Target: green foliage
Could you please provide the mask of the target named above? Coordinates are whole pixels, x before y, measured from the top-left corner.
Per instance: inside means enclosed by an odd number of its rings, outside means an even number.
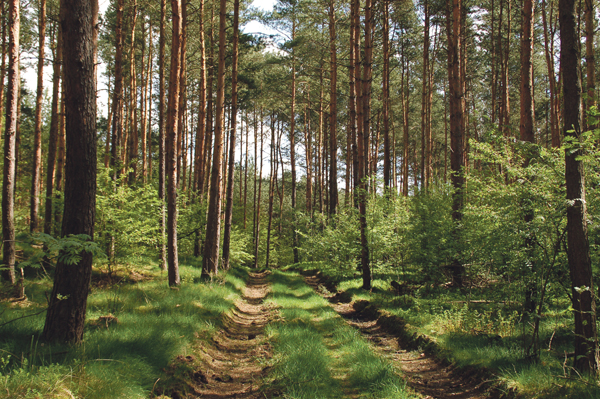
[[[121,178],[116,184],[109,176],[109,170],[100,168],[98,176],[96,225],[97,233],[95,239],[104,250],[106,254],[112,254],[111,263],[124,262],[138,262],[144,256],[153,257],[158,251],[162,239],[160,234],[159,223],[161,216],[161,204],[156,191],[150,184],[139,187],[126,185],[127,174],[123,174]]]
[[[23,268],[28,267],[32,267],[36,268],[41,266],[43,262],[54,259],[68,265],[74,265],[81,261],[83,252],[91,253],[96,259],[106,257],[96,242],[92,241],[90,236],[83,234],[75,235],[71,235],[61,238],[56,238],[50,235],[42,233],[36,233],[25,238],[26,241],[21,242],[21,247],[27,248],[27,259],[19,263],[19,267]]]

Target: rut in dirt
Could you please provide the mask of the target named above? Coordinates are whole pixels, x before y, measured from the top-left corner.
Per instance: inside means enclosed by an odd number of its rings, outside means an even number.
[[[232,311],[224,315],[223,322],[223,329],[214,335],[211,342],[203,347],[201,352],[196,354],[201,360],[204,367],[196,371],[193,397],[212,398],[233,398],[244,399],[265,398],[264,394],[261,390],[261,382],[266,372],[261,363],[261,359],[270,358],[270,347],[264,336],[264,327],[270,322],[271,312],[263,303],[270,290],[267,278],[269,272],[250,273],[242,294],[242,298],[236,302]]]
[[[499,398],[500,394],[496,391],[491,389],[487,383],[476,370],[460,370],[439,360],[432,355],[425,352],[411,350],[403,345],[398,337],[378,324],[376,319],[356,311],[350,302],[350,296],[337,293],[332,284],[323,280],[320,276],[311,275],[305,277],[306,283],[327,299],[335,311],[343,317],[349,325],[359,330],[364,337],[372,343],[374,347],[379,353],[392,361],[403,373],[409,386],[415,391],[427,398],[444,399],[472,399]]]

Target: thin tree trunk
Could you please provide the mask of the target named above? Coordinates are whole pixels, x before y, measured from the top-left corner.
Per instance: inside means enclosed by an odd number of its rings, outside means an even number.
[[[3,0],[0,5],[1,16],[5,16],[1,20],[2,24],[1,35],[2,35],[1,56],[2,58],[0,64],[0,115],[4,115],[5,96],[4,98],[5,90],[6,62],[6,57],[8,49],[7,36],[6,31],[8,23],[8,19],[6,16],[6,10],[7,2]],[[0,124],[0,134],[2,127],[0,122]]]
[[[588,119],[587,114],[596,104],[595,87],[595,59],[594,36],[594,11],[593,0],[585,0],[585,21],[586,43],[586,75],[587,97],[585,105],[585,109],[584,118],[586,122],[584,125],[584,130],[591,130],[595,128],[596,124],[587,123]]]
[[[292,79],[291,88],[291,99],[290,122],[290,133],[289,137],[290,143],[291,182],[291,203],[293,215],[292,227],[293,231],[293,249],[294,263],[299,263],[299,252],[298,248],[299,244],[299,238],[295,228],[296,214],[295,214],[297,202],[296,183],[296,173],[295,150],[295,121],[296,83],[296,66],[295,51],[292,47],[292,68],[291,75]],[[296,34],[296,26],[295,15],[292,25],[292,40],[295,40]]]
[[[3,263],[2,277],[11,284],[15,285],[15,253],[16,249],[15,240],[14,211],[14,188],[16,163],[15,154],[17,126],[18,102],[20,82],[20,61],[19,57],[20,47],[19,39],[20,25],[20,7],[19,0],[12,0],[8,2],[9,12],[9,47],[8,51],[9,61],[4,140],[4,171],[3,178],[2,211]]]
[[[388,0],[383,0],[383,74],[382,78],[383,82],[383,118],[384,140],[384,161],[383,165],[384,185],[384,191],[388,191],[392,185],[392,173],[391,169],[392,163],[390,147],[390,139],[389,135],[390,127],[390,97],[389,88],[390,76],[389,53],[389,5]]]
[[[224,234],[222,268],[227,271],[230,267],[230,246],[232,222],[234,187],[235,155],[237,123],[238,79],[238,56],[239,34],[239,0],[234,0],[233,36],[232,82],[231,128],[229,142],[229,161],[226,197],[225,221]],[[240,155],[240,167],[242,157]],[[241,182],[240,184],[240,193],[241,191]]]
[[[421,161],[420,165],[421,181],[421,190],[425,190],[428,185],[427,174],[428,167],[427,163],[429,143],[431,138],[428,134],[427,123],[428,92],[429,86],[428,82],[429,74],[429,58],[430,36],[430,20],[428,0],[424,0],[424,22],[423,63],[422,80],[421,125]]]
[[[273,112],[271,116],[271,120],[270,124],[271,130],[271,160],[270,175],[269,198],[268,223],[267,231],[266,254],[266,258],[265,267],[269,267],[270,252],[271,234],[272,221],[273,211],[274,195],[276,172],[275,168],[276,156],[276,152],[275,145],[276,147],[275,134],[275,113]]]
[[[47,168],[46,177],[46,193],[44,223],[44,234],[52,234],[53,208],[53,204],[55,167],[57,151],[57,145],[59,130],[59,108],[60,92],[59,92],[61,76],[62,54],[62,30],[57,23],[57,38],[54,51],[53,74],[53,83],[51,107],[51,115],[48,148]]]
[[[115,43],[114,75],[115,79],[113,92],[112,109],[113,120],[112,125],[111,153],[110,166],[113,170],[113,180],[117,180],[119,176],[121,167],[120,163],[122,147],[121,139],[123,134],[122,132],[123,108],[123,74],[122,70],[123,66],[123,16],[124,0],[117,0],[116,10]],[[165,29],[161,26],[161,31]]]
[[[161,16],[159,39],[159,102],[158,106],[159,136],[159,149],[158,194],[161,205],[161,210],[160,229],[161,233],[160,248],[160,269],[164,271],[167,270],[166,228],[165,186],[166,176],[166,129],[165,112],[164,107],[166,103],[165,82],[165,58],[166,36],[165,30],[166,24],[166,0],[161,0],[161,9],[160,18]]]
[[[220,0],[219,39],[219,56],[217,80],[217,101],[215,126],[214,151],[211,175],[211,181],[205,245],[204,247],[203,266],[202,272],[204,276],[217,273],[218,269],[220,238],[222,197],[221,197],[223,150],[224,103],[225,45],[226,5],[226,0]]]
[[[364,9],[365,11],[365,22],[364,26],[365,34],[365,53],[362,85],[363,89],[362,95],[363,123],[363,127],[362,131],[359,130],[357,139],[358,143],[359,173],[360,186],[359,203],[359,212],[361,239],[361,262],[363,283],[362,288],[368,291],[371,287],[371,274],[368,243],[367,238],[366,204],[368,187],[367,183],[368,169],[369,138],[371,111],[370,106],[371,88],[372,66],[372,4],[371,0],[366,0]]]
[[[167,116],[168,139],[166,143],[167,145],[167,156],[166,163],[168,180],[167,197],[168,204],[167,227],[167,242],[168,276],[169,286],[178,286],[180,282],[178,258],[177,227],[177,196],[178,174],[177,165],[178,119],[181,66],[182,12],[182,7],[181,0],[171,0],[172,12],[172,27],[171,66],[169,84],[169,94]]]
[[[548,20],[546,12],[546,1],[542,0],[542,15],[544,39],[544,50],[548,74],[550,93],[550,120],[552,143],[552,147],[556,148],[560,146],[560,134],[558,116],[559,111],[558,102],[558,94],[556,86],[556,81],[554,69],[553,34],[555,32],[549,32]],[[554,8],[550,7],[550,21],[552,21],[553,9]]]
[[[330,144],[329,148],[330,154],[330,179],[329,214],[334,215],[337,211],[338,199],[337,176],[337,151],[338,147],[337,142],[337,64],[335,8],[335,4],[334,0],[330,0],[329,7],[329,22],[330,44],[330,119],[329,123],[330,131]]]
[[[185,121],[187,97],[187,66],[186,62],[187,44],[187,0],[181,0],[181,51],[180,49],[179,95],[177,117],[178,117],[177,132],[177,177],[178,175],[177,187],[182,185],[181,189],[185,192],[186,170],[186,150],[185,146],[186,132],[186,125]]]
[[[98,25],[98,0],[62,0],[60,17],[63,30],[64,51],[63,56],[64,62],[65,86],[67,117],[67,155],[64,216],[62,236],[73,234],[86,234],[91,242],[94,237],[96,178],[96,60]],[[53,288],[50,297],[42,339],[49,341],[80,343],[83,337],[87,301],[92,269],[92,253],[83,251],[79,254],[81,259],[74,264],[59,261],[56,268]]]
[[[137,177],[137,166],[139,141],[137,119],[137,79],[135,57],[135,33],[137,21],[137,0],[133,0],[132,9],[130,59],[130,86],[129,117],[130,127],[128,147],[128,155],[126,161],[126,166],[132,168],[132,169],[129,175],[129,184],[133,184]]]
[[[246,144],[245,151],[245,156],[244,179],[244,196],[243,200],[244,220],[244,230],[246,230],[247,224],[247,202],[248,180],[248,159],[249,141],[248,143],[249,137],[249,116],[246,110],[246,129],[245,146]]]
[[[208,176],[210,175],[211,167],[211,156],[213,132],[213,113],[214,109],[213,94],[214,62],[214,2],[212,2],[211,11],[210,45],[208,68],[207,91],[207,108],[205,132],[205,148],[204,161],[206,169],[203,172],[205,178],[199,190],[202,195],[207,191],[210,183]]]
[[[257,136],[256,113],[255,116],[255,124],[254,128],[255,134],[255,173],[254,190],[255,194],[254,196],[255,212],[254,221],[255,219],[254,242],[254,268],[258,268],[258,258],[260,234],[260,218],[262,185],[263,161],[264,130],[263,132],[264,123],[263,110],[261,106],[260,117],[261,121],[260,136],[261,145],[260,146],[260,171],[258,176],[259,180],[258,187],[258,192],[257,194],[256,181],[256,173],[257,167],[256,163],[258,156],[257,151]]]
[[[309,217],[312,218],[312,205],[313,193],[312,170],[312,136],[310,122],[310,88],[307,88],[306,93],[307,99],[307,103],[305,107],[304,124],[305,122],[305,143],[306,165],[306,212]]]
[[[521,46],[521,66],[520,89],[520,139],[524,141],[535,142],[533,124],[534,118],[533,95],[533,68],[532,57],[533,49],[534,5],[533,0],[524,0],[523,4],[522,23]]]
[[[35,122],[34,143],[34,161],[32,177],[30,212],[30,232],[32,233],[38,230],[39,202],[39,198],[41,187],[42,149],[42,110],[43,88],[43,76],[44,54],[46,27],[46,0],[40,0],[38,21],[39,27],[38,54],[38,70],[36,100]]]
[[[204,25],[203,21],[204,15],[204,0],[200,0],[198,21],[199,19],[200,51],[199,103],[198,122],[196,134],[195,175],[195,179],[194,190],[200,192],[200,188],[203,186],[205,165],[204,163],[205,159],[204,155],[205,151],[205,138],[206,134],[205,130],[206,118],[206,69],[205,54]],[[198,252],[195,256],[200,256]]]

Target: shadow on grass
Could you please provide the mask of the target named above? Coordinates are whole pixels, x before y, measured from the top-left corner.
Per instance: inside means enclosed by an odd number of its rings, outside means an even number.
[[[94,289],[89,298],[84,342],[78,346],[55,344],[45,344],[39,341],[45,318],[45,312],[37,316],[19,320],[0,328],[0,392],[10,392],[10,398],[25,397],[35,391],[44,398],[64,397],[67,391],[74,396],[90,398],[146,398],[160,373],[176,355],[186,352],[196,336],[209,336],[221,325],[221,314],[232,308],[235,299],[239,297],[247,274],[245,270],[232,270],[226,275],[201,284],[192,283],[200,273],[198,269],[182,266],[183,284],[176,290],[169,289],[164,280],[148,280],[132,284],[120,284],[104,289]],[[11,309],[3,303],[5,310],[0,316],[0,324],[45,306],[43,291],[51,289],[51,282],[47,280],[29,285],[27,293],[32,301],[27,309]],[[105,324],[92,322],[110,313],[118,320]]]

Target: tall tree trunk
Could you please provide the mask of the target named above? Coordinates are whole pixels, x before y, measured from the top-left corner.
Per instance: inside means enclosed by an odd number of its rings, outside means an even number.
[[[8,2],[9,12],[9,48],[8,52],[9,60],[8,80],[6,106],[4,144],[4,159],[2,205],[2,234],[4,243],[3,248],[3,266],[2,277],[11,284],[15,284],[15,252],[16,248],[15,241],[14,210],[14,196],[16,165],[15,153],[17,126],[18,102],[20,82],[20,60],[19,56],[20,48],[19,38],[20,34],[20,0],[12,0]]]
[[[42,110],[43,88],[43,76],[44,54],[46,27],[46,0],[40,0],[38,23],[39,27],[38,50],[38,61],[36,102],[35,121],[34,144],[34,160],[32,178],[30,210],[30,232],[32,233],[38,230],[39,198],[41,187],[42,149]]]
[[[4,115],[5,96],[4,98],[5,90],[6,62],[6,58],[8,47],[6,30],[8,25],[8,18],[6,17],[6,13],[7,1],[0,1],[0,11],[2,16],[5,16],[0,19],[2,24],[1,31],[2,39],[1,50],[0,73],[0,115]],[[0,123],[0,134],[2,127]]]
[[[209,178],[211,170],[211,156],[213,133],[213,114],[214,108],[213,93],[214,66],[214,0],[211,4],[211,20],[209,36],[210,34],[210,46],[208,66],[207,91],[206,117],[205,134],[205,150],[204,157],[205,169],[203,172],[205,178],[201,185],[199,190],[202,196],[207,191],[210,183]]]
[[[324,136],[324,84],[323,82],[324,78],[324,74],[323,67],[321,64],[320,73],[320,79],[319,118],[319,129],[318,144],[316,152],[317,153],[318,175],[318,184],[319,188],[318,192],[319,198],[319,212],[323,215],[324,209],[324,199],[323,190],[324,185],[323,152],[322,152]]]
[[[164,107],[166,103],[165,82],[165,58],[166,36],[165,30],[166,24],[166,0],[161,0],[160,26],[159,41],[159,100],[158,109],[159,149],[158,194],[161,205],[160,229],[161,233],[160,248],[160,270],[167,270],[166,228],[165,186],[166,176],[166,129],[165,112]]]
[[[553,18],[553,7],[550,7],[550,18],[547,17],[546,8],[546,1],[542,0],[542,15],[544,38],[544,50],[548,74],[550,93],[550,119],[552,143],[552,147],[556,148],[560,146],[559,113],[559,105],[558,92],[556,86],[556,81],[554,69],[554,31],[549,31],[553,27],[548,25],[548,18],[552,24]]]
[[[362,129],[359,129],[357,137],[358,146],[359,190],[359,213],[361,240],[361,262],[363,283],[362,288],[368,291],[371,287],[371,274],[368,243],[367,238],[366,204],[367,198],[367,166],[368,162],[367,155],[369,151],[368,140],[370,125],[370,107],[372,64],[372,4],[371,0],[366,0],[365,5],[365,49],[364,64],[362,84],[362,119],[363,124]],[[359,18],[359,0],[357,0],[355,18]],[[356,21],[357,26],[360,26],[358,21]]]
[[[205,51],[204,28],[204,0],[200,0],[198,17],[199,23],[200,58],[199,97],[198,123],[196,133],[196,140],[194,174],[194,190],[199,191],[203,185],[205,165],[204,163],[205,159],[204,155],[205,151],[205,143],[206,103],[206,72]],[[194,255],[199,257],[199,251]]]
[[[63,33],[63,54],[65,78],[65,87],[67,118],[67,154],[64,215],[62,230],[63,237],[73,234],[85,234],[93,241],[94,231],[97,157],[96,159],[96,60],[98,25],[98,0],[62,0],[60,16]],[[79,262],[72,264],[59,261],[57,265],[44,328],[42,336],[44,340],[78,343],[82,340],[86,313],[86,306],[92,271],[92,254],[82,250]]]
[[[383,0],[383,74],[382,78],[383,82],[383,118],[384,140],[384,161],[383,165],[384,185],[384,191],[388,191],[392,185],[392,169],[391,171],[392,162],[390,148],[390,139],[389,135],[390,125],[390,95],[389,90],[390,76],[389,53],[389,4],[388,0]]]
[[[116,10],[115,43],[114,75],[115,79],[113,92],[112,109],[113,120],[112,123],[111,155],[110,164],[115,182],[118,179],[121,167],[120,163],[122,147],[121,139],[123,134],[123,128],[122,124],[123,116],[123,34],[123,16],[124,0],[117,0]],[[161,25],[161,30],[165,29]]]
[[[137,80],[135,52],[135,35],[137,20],[138,9],[137,6],[137,0],[133,0],[132,6],[131,25],[131,31],[130,35],[131,39],[130,52],[130,81],[129,116],[130,126],[128,148],[128,154],[125,165],[132,169],[129,175],[129,184],[133,184],[137,177],[138,148],[139,144],[137,117]]]
[[[585,21],[586,43],[586,75],[587,97],[585,105],[585,110],[584,117],[587,123],[588,120],[587,113],[594,107],[596,102],[595,89],[595,65],[594,32],[594,13],[593,0],[585,0]],[[584,123],[584,130],[591,130],[595,128],[597,124]]]
[[[233,38],[232,78],[232,93],[231,126],[229,142],[229,159],[228,176],[226,196],[225,223],[224,230],[223,253],[223,258],[222,265],[224,270],[228,270],[230,266],[230,246],[232,222],[234,187],[235,153],[238,109],[237,103],[238,99],[238,54],[239,32],[239,0],[234,0]],[[241,175],[241,163],[242,159],[240,155],[240,177]],[[240,194],[242,186],[240,181]]]
[[[244,178],[244,191],[243,206],[244,230],[246,230],[247,224],[247,202],[248,180],[248,159],[249,141],[248,143],[249,137],[249,118],[248,111],[246,111],[246,124],[245,151],[245,155]],[[241,187],[240,190],[241,192]]]
[[[313,197],[312,166],[312,135],[310,123],[310,89],[309,86],[306,90],[307,102],[305,108],[304,122],[305,134],[305,143],[306,165],[306,212],[309,217],[312,218],[312,201]]]
[[[180,90],[181,61],[182,17],[182,7],[181,0],[171,0],[172,14],[172,31],[171,62],[167,117],[167,127],[168,131],[166,167],[168,180],[167,197],[168,204],[167,225],[167,249],[169,286],[178,286],[180,282],[178,258],[177,225],[177,197],[178,175],[177,165],[178,155],[177,147],[178,139],[178,118]]]
[[[460,239],[459,224],[462,219],[464,188],[464,138],[463,89],[461,73],[461,60],[460,56],[462,44],[461,38],[462,0],[448,0],[447,7],[448,62],[449,88],[450,96],[449,100],[450,108],[451,168],[452,174],[451,179],[453,188],[452,217],[455,224],[455,240]],[[452,262],[451,269],[454,284],[462,287],[462,277],[464,273],[464,266],[456,255]]]
[[[427,175],[428,166],[426,161],[428,157],[427,151],[429,147],[430,136],[428,136],[427,121],[427,101],[429,97],[428,92],[429,86],[428,82],[429,74],[429,58],[430,36],[430,20],[428,0],[424,0],[424,24],[423,61],[422,82],[421,135],[421,161],[420,165],[421,181],[421,189],[423,190],[428,186]]]
[[[195,159],[194,166],[194,184],[193,189],[201,202],[203,199],[203,191],[205,176],[205,147],[207,131],[206,126],[206,73],[205,50],[204,21],[204,0],[200,0],[199,9],[199,15],[200,53],[200,65],[198,119],[196,134]],[[194,256],[200,256],[201,248],[200,230],[196,231],[194,243]]]
[[[409,191],[408,181],[409,173],[409,120],[408,116],[409,100],[409,70],[408,62],[406,59],[405,47],[402,43],[401,49],[402,71],[401,87],[403,124],[403,195],[408,197]]]
[[[226,0],[220,0],[219,37],[219,56],[217,80],[217,99],[214,141],[214,151],[211,175],[208,215],[207,221],[206,238],[204,249],[203,264],[202,272],[204,276],[217,273],[218,269],[220,238],[221,216],[221,210],[222,200],[221,196],[222,174],[223,142],[224,106],[225,44],[226,34],[225,30],[226,22]]]
[[[262,185],[263,177],[262,179],[263,167],[263,155],[264,133],[263,128],[264,124],[263,110],[261,106],[260,117],[260,139],[261,143],[260,148],[260,171],[258,175],[259,182],[258,183],[258,191],[256,182],[257,178],[256,171],[257,173],[257,161],[258,157],[257,150],[257,135],[256,112],[255,115],[254,129],[255,133],[255,167],[254,190],[254,202],[255,206],[254,227],[254,268],[258,268],[258,260],[260,233],[260,218]]]
[[[151,119],[149,118],[152,101],[151,102],[152,87],[151,82],[153,53],[152,51],[153,45],[152,30],[152,25],[149,23],[148,36],[148,42],[147,46],[148,50],[148,58],[145,70],[144,80],[142,98],[141,97],[142,105],[142,124],[141,128],[142,134],[142,174],[144,185],[147,181],[150,169],[151,153]],[[146,40],[144,34],[144,48],[146,47]],[[142,52],[142,64],[144,59],[144,50]],[[145,21],[142,26],[146,26]]]
[[[572,305],[574,310],[575,332],[575,346],[574,367],[581,372],[597,372],[599,365],[598,356],[598,340],[596,326],[596,308],[587,230],[584,173],[583,163],[579,159],[582,151],[567,149],[565,153],[565,171],[567,198],[567,250],[572,288]],[[561,51],[560,66],[562,73],[564,100],[564,120],[563,135],[579,139],[581,132],[581,90],[579,40],[575,10],[575,0],[559,0],[559,12]]]
[[[269,268],[270,252],[271,236],[273,212],[274,194],[276,174],[275,164],[277,155],[276,151],[275,118],[275,113],[273,112],[271,116],[270,126],[271,130],[271,145],[270,168],[269,202],[268,219],[267,233],[266,252],[266,258],[265,267]]]
[[[292,47],[292,76],[291,99],[290,122],[290,134],[289,138],[290,142],[291,183],[291,203],[293,215],[292,227],[293,231],[293,249],[294,263],[299,263],[299,238],[296,229],[296,219],[297,217],[295,213],[297,204],[296,171],[295,146],[295,122],[296,84],[296,66],[295,51]],[[292,42],[296,37],[296,26],[295,15],[292,28]]]
[[[337,142],[337,70],[336,37],[335,0],[330,0],[329,7],[329,22],[330,44],[330,118],[329,122],[330,132],[330,177],[329,215],[334,215],[337,211],[338,199],[337,176],[337,151],[338,147]]]
[[[53,70],[53,82],[51,106],[51,115],[48,148],[47,168],[46,177],[46,192],[44,222],[44,234],[52,234],[53,208],[53,196],[55,168],[57,149],[57,145],[59,130],[59,106],[60,94],[59,89],[61,76],[62,54],[62,30],[57,23],[57,37],[54,51]]]
[[[522,12],[521,53],[520,99],[520,140],[532,143],[535,143],[533,120],[534,122],[533,91],[533,73],[532,54],[533,50],[534,4],[532,0],[524,0]],[[532,314],[535,310],[536,306],[536,289],[537,283],[535,275],[536,271],[536,263],[532,252],[534,248],[534,239],[533,234],[525,239],[532,276],[526,284],[525,299],[525,309]],[[533,208],[528,205],[530,199],[526,198],[523,206],[525,223],[529,225],[534,216]],[[538,353],[537,346],[537,340],[534,339],[533,344],[534,353]],[[530,159],[528,155],[525,160],[525,165],[529,164]],[[536,329],[539,324],[536,319],[534,323]]]
[[[178,178],[177,187],[181,184],[182,191],[185,191],[186,171],[186,153],[185,142],[186,136],[185,123],[187,91],[186,75],[187,73],[186,57],[187,49],[187,0],[181,0],[181,33],[180,54],[179,91],[179,95],[177,116],[178,120],[177,127],[177,174]]]

